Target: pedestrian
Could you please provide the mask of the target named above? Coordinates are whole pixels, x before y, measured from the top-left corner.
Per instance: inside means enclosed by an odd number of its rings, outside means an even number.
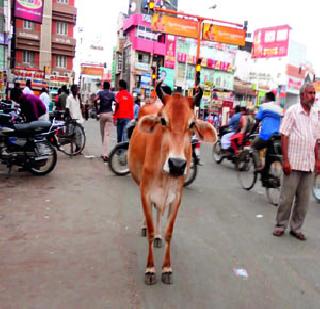
[[[37,121],[41,116],[45,115],[46,111],[46,108],[42,101],[36,95],[32,94],[27,94],[23,93],[22,89],[17,89],[14,94],[11,94],[11,99],[15,102],[19,103],[21,111],[22,116],[24,117],[26,122],[28,122]]]
[[[78,98],[78,86],[74,84],[74,85],[71,86],[71,92],[69,96],[67,97],[66,106],[66,114],[67,118],[68,116],[72,119],[77,121],[77,123],[82,124],[84,123],[84,119],[83,119],[80,100]],[[69,132],[70,131],[75,129],[74,134],[75,132],[76,153],[81,147],[81,131],[80,133],[81,128],[77,126],[73,126],[72,123],[69,129],[68,127]]]
[[[134,103],[135,103],[134,106],[134,119],[138,119],[139,112],[141,103],[140,96],[140,94],[137,94],[137,96]]]
[[[113,111],[112,107],[114,100],[115,102],[115,97],[114,93],[110,89],[110,83],[106,81],[103,84],[103,90],[99,91],[97,95],[99,108],[98,109],[97,115],[99,115],[100,123],[100,130],[103,148],[102,146],[102,153],[101,157],[105,162],[109,160],[108,155],[110,150],[109,148],[110,140],[110,136],[112,131],[113,119]]]
[[[132,95],[126,90],[127,86],[125,81],[121,78],[119,81],[119,91],[116,96],[116,106],[114,116],[115,122],[116,120],[117,130],[117,141],[118,143],[124,140],[126,140],[125,128],[128,123],[133,119],[134,115],[134,103]]]
[[[24,89],[23,88],[23,93],[26,94],[34,94],[33,90],[32,92],[31,80],[29,79],[26,80],[26,85]]]
[[[41,120],[49,120],[49,113],[51,100],[46,88],[42,88],[40,97],[39,97],[41,101],[42,101],[46,108],[46,113],[41,118]]]
[[[63,85],[61,88],[61,92],[58,97],[57,108],[58,111],[64,112],[66,109],[67,100],[68,96],[68,90],[66,85]]]
[[[306,236],[301,232],[301,228],[304,222],[308,208],[313,177],[313,171],[320,172],[320,160],[318,156],[318,151],[320,135],[320,117],[317,111],[313,107],[315,99],[315,89],[313,85],[308,83],[302,86],[300,90],[300,103],[292,106],[285,113],[284,118],[280,127],[282,155],[283,160],[282,164],[284,175],[281,189],[279,205],[276,218],[276,225],[272,235],[279,237],[283,235],[290,222],[290,234],[300,240],[306,240]]]

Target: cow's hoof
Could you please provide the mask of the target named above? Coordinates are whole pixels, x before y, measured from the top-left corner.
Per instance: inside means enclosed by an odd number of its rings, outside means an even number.
[[[141,235],[142,237],[146,237],[147,235],[147,228],[143,227],[142,229],[141,227]]]
[[[145,284],[148,285],[152,285],[156,283],[156,274],[153,272],[149,272],[145,273]]]
[[[157,248],[162,248],[162,238],[158,237],[156,238],[154,238],[154,247]]]
[[[163,272],[162,275],[162,282],[165,284],[172,284],[172,272]]]

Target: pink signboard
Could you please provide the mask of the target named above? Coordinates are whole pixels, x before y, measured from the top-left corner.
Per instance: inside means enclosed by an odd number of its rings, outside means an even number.
[[[43,9],[43,0],[15,0],[14,14],[15,18],[17,18],[30,21],[37,23],[42,23]]]
[[[166,50],[164,66],[166,68],[173,69],[175,68],[176,52],[176,37],[167,35],[166,44]]]
[[[288,25],[284,25],[282,26],[278,26],[258,29],[254,31],[252,53],[252,58],[259,58],[280,57],[284,57],[288,55],[289,36],[291,27]]]

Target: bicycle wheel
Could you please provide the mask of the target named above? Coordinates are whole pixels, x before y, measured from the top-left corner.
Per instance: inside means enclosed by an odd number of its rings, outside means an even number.
[[[274,161],[271,165],[269,171],[269,177],[271,181],[272,179],[272,183],[273,184],[268,187],[266,187],[266,194],[268,201],[271,205],[278,206],[280,197],[280,191],[282,180],[283,173],[282,169],[282,165],[280,161]]]
[[[197,175],[198,167],[197,163],[196,162],[197,159],[193,157],[191,163],[190,162],[189,172],[187,176],[185,177],[184,186],[184,187],[188,186],[195,181]]]
[[[66,131],[67,133],[62,134],[58,134],[59,143],[61,144],[60,151],[70,156],[74,156],[81,153],[84,150],[86,142],[86,138],[83,126],[80,124],[76,123],[74,124],[69,124]]]
[[[217,164],[220,164],[222,162],[221,147],[221,141],[219,140],[213,145],[212,154],[213,158]]]
[[[240,184],[243,189],[248,190],[252,189],[257,180],[257,172],[255,172],[255,165],[254,160],[252,154],[248,151],[246,150],[242,152],[237,160],[236,165],[237,173],[237,177]]]
[[[320,202],[320,174],[316,174],[314,178],[314,180],[312,190],[313,195],[315,199],[319,204]]]

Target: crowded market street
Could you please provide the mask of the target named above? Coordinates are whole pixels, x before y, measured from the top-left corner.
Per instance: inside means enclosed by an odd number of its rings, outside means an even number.
[[[228,161],[216,166],[211,155],[212,145],[201,145],[201,165],[196,181],[185,191],[172,238],[173,285],[165,285],[160,281],[161,261],[164,249],[155,249],[158,283],[152,287],[144,284],[144,273],[146,261],[147,241],[139,235],[142,217],[138,188],[129,176],[114,176],[100,158],[101,145],[97,120],[90,119],[85,125],[87,140],[86,149],[82,155],[70,158],[59,152],[57,168],[48,176],[37,177],[25,172],[13,171],[9,179],[6,178],[6,170],[1,166],[0,185],[0,309],[15,308],[318,308],[320,300],[319,262],[320,250],[320,235],[319,230],[320,206],[312,199],[304,230],[309,240],[302,242],[287,234],[281,238],[274,237],[272,233],[275,221],[276,207],[269,205],[262,187],[258,184],[250,191],[245,191],[239,186],[234,168]]]

